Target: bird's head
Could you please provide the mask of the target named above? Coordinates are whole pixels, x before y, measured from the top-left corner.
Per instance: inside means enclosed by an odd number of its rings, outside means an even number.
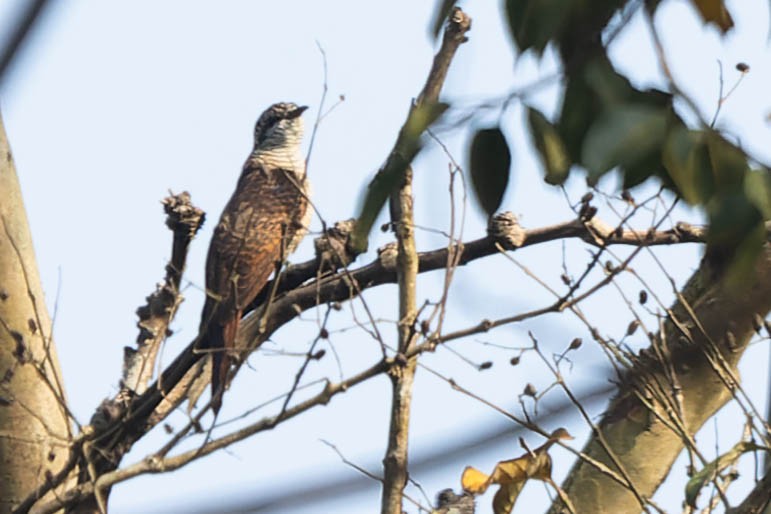
[[[254,140],[254,150],[272,150],[287,147],[294,147],[298,146],[303,136],[304,126],[301,116],[308,106],[299,106],[290,102],[280,102],[271,106],[262,113],[255,125]]]

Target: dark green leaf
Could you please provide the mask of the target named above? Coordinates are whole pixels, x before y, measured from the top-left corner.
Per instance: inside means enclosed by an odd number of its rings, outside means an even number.
[[[705,204],[714,193],[715,187],[706,141],[706,136],[703,131],[691,130],[684,126],[679,124],[671,128],[664,143],[662,157],[663,164],[677,191],[685,201],[691,204]]]
[[[582,163],[588,170],[590,183],[594,183],[605,173],[614,167],[619,166],[623,169],[635,167],[643,162],[652,162],[649,157],[655,153],[659,153],[664,137],[670,113],[665,109],[635,104],[626,104],[607,111],[595,121],[587,133],[583,143],[582,154]],[[649,169],[648,175],[653,174],[657,169]]]
[[[584,66],[582,74],[587,84],[600,100],[605,107],[612,107],[627,102],[632,99],[639,100],[637,97],[646,95],[633,87],[627,78],[617,72],[606,55],[601,55],[590,61]]]
[[[350,242],[351,248],[358,253],[366,251],[368,244],[368,236],[374,223],[388,198],[399,186],[403,182],[406,170],[421,148],[421,136],[425,130],[445,112],[450,105],[443,103],[435,103],[418,106],[412,108],[397,140],[396,144],[384,166],[380,169],[368,186]]]
[[[709,218],[709,227],[707,235],[707,256],[718,269],[725,270],[735,279],[748,277],[765,240],[765,231],[762,214],[746,195],[743,187],[739,186],[729,191],[718,191],[706,205]]]
[[[573,162],[581,162],[584,139],[589,129],[603,113],[630,105],[637,105],[642,108],[659,109],[663,112],[671,110],[672,95],[655,90],[641,91],[634,88],[627,78],[618,73],[605,55],[599,55],[584,64],[582,68],[569,75],[557,128],[564,144]],[[644,176],[638,180],[644,180]]]
[[[487,215],[491,216],[500,206],[509,180],[511,157],[508,145],[500,128],[496,127],[478,131],[472,141],[470,153],[470,171],[472,186],[480,205]]]
[[[535,145],[539,152],[545,173],[545,182],[555,185],[562,184],[566,179],[571,166],[571,162],[564,144],[556,129],[539,110],[528,108],[528,118]]]
[[[602,104],[597,96],[582,77],[575,77],[568,80],[557,129],[572,161],[579,161],[581,157],[581,150],[586,133],[594,120],[602,111]]]
[[[771,172],[766,169],[751,170],[745,177],[744,186],[745,193],[749,199],[761,212],[764,220],[771,220]]]
[[[720,189],[732,188],[742,184],[745,176],[748,170],[748,165],[746,155],[738,148],[726,140],[716,132],[711,131],[707,133],[707,144],[716,187]]]
[[[558,38],[570,14],[573,3],[562,0],[507,0],[505,6],[510,30],[515,43],[522,53],[531,48],[540,56],[549,41]]]

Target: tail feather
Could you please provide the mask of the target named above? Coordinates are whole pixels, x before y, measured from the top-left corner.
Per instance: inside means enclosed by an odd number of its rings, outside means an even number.
[[[205,343],[204,348],[211,350],[212,360],[211,393],[211,405],[215,415],[219,412],[222,402],[222,397],[227,386],[228,375],[233,359],[230,352],[235,348],[235,341],[241,313],[237,312],[223,323],[212,320],[206,330]]]

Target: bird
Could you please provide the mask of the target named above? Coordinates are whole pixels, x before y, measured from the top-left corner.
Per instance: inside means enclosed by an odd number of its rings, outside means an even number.
[[[290,102],[281,102],[272,105],[262,113],[255,124],[253,149],[244,163],[236,188],[224,209],[214,230],[207,254],[205,279],[206,298],[202,312],[196,348],[212,354],[211,406],[216,416],[221,406],[229,370],[235,359],[235,339],[243,311],[257,296],[266,284],[279,263],[295,250],[307,230],[312,211],[309,207],[310,186],[306,176],[305,163],[300,154],[300,146],[304,130],[302,115],[307,108]]]

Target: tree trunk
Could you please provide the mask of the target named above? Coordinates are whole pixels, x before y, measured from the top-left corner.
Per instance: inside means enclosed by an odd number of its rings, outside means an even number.
[[[10,512],[23,498],[34,491],[47,477],[60,471],[68,460],[71,431],[64,403],[64,393],[58,361],[51,336],[51,326],[37,269],[30,232],[9,144],[0,117],[0,513]]]
[[[753,320],[755,316],[765,317],[771,307],[771,246],[767,243],[756,264],[754,276],[739,284],[717,279],[708,259],[704,259],[699,269],[691,278],[671,311],[663,330],[654,338],[655,342],[636,359],[599,425],[599,434],[593,434],[583,452],[620,474],[619,468],[613,461],[620,463],[637,494],[600,471],[593,465],[580,458],[565,481],[564,488],[579,513],[631,513],[643,510],[638,497],[650,498],[666,477],[673,463],[685,446],[684,442],[735,395],[742,396],[735,386],[739,382],[737,364],[753,334]],[[551,513],[563,512],[564,506],[558,501],[552,506]],[[679,388],[681,400],[673,392]]]

